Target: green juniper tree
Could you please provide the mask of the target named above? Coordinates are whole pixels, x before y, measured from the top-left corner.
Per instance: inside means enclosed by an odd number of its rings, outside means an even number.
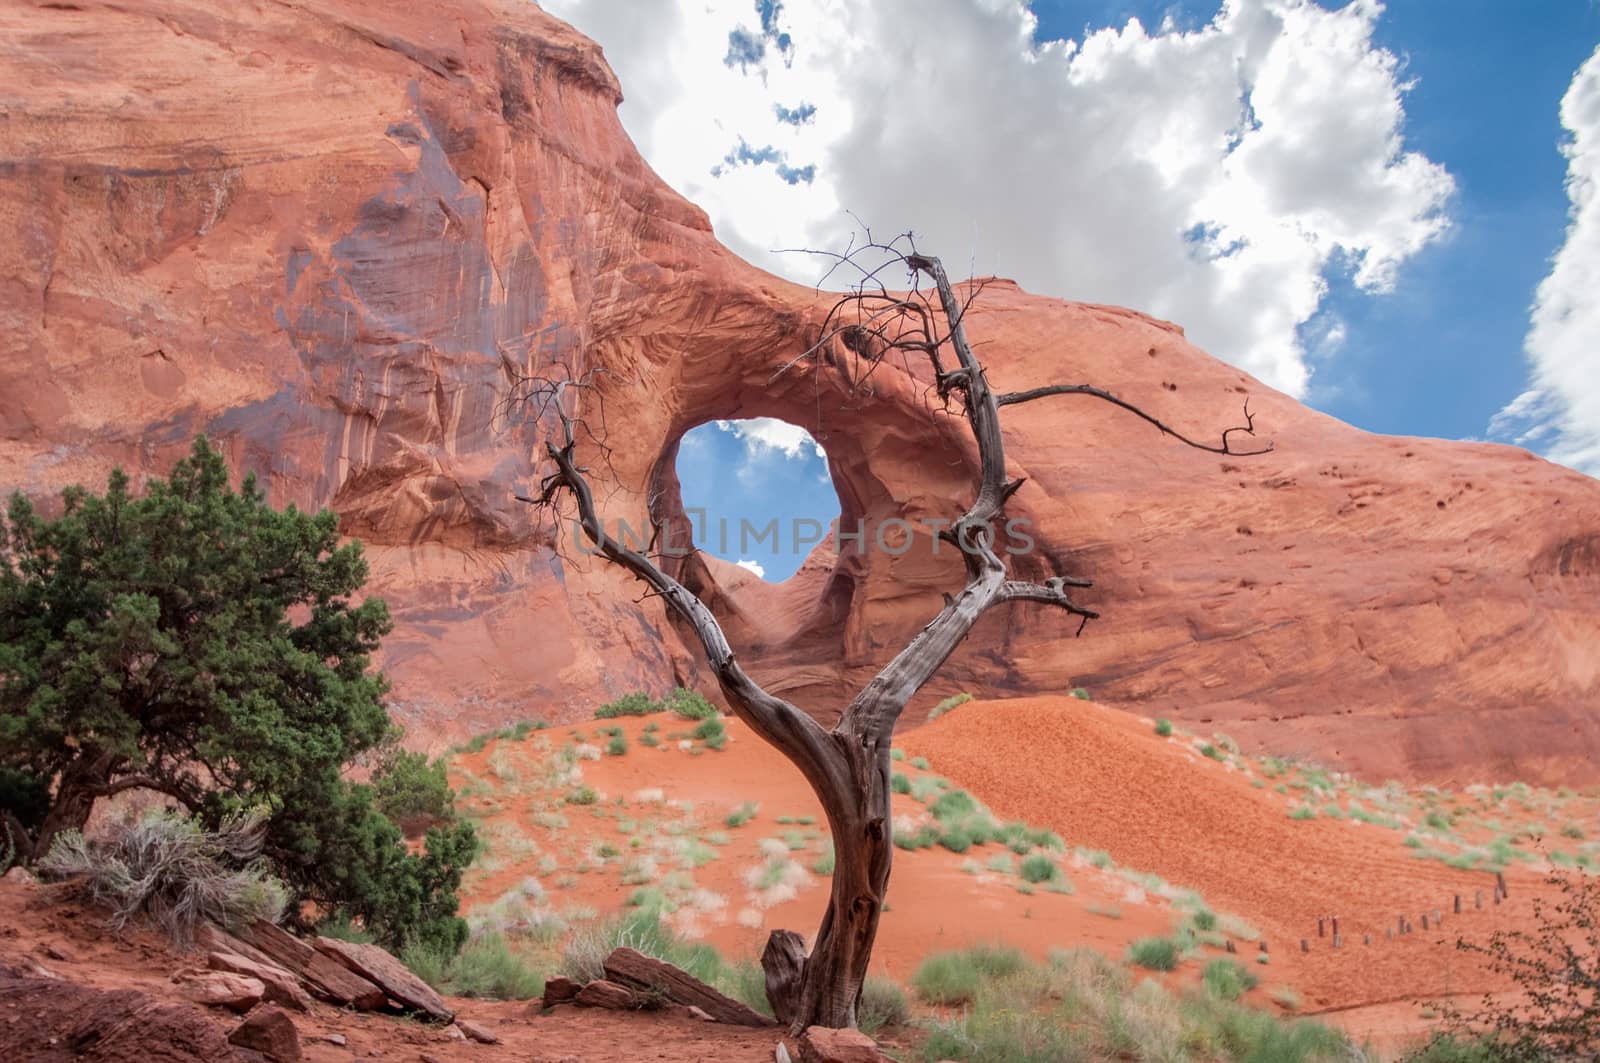
[[[370,659],[391,624],[382,599],[354,600],[368,573],[359,542],[340,545],[335,514],[272,509],[252,475],[233,491],[224,462],[202,437],[170,473],[135,498],[121,469],[112,473],[103,497],[73,486],[62,493],[62,515],[48,520],[18,493],[0,524],[0,823],[22,862],[44,855],[60,832],[83,828],[96,800],[135,788],[163,793],[208,824],[249,806],[269,812],[266,852],[297,897],[359,919],[381,939],[395,945],[418,936],[455,948],[466,930],[454,914],[460,875],[476,848],[471,826],[451,821],[429,832],[423,853],[408,852],[399,829],[377,810],[372,789],[344,777],[351,760],[386,743],[395,731],[382,702],[388,685]]]

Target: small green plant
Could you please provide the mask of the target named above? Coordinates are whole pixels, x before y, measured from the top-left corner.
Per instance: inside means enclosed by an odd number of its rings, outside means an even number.
[[[474,936],[454,957],[437,948],[413,943],[401,952],[400,959],[412,971],[435,988],[452,995],[495,1000],[525,1000],[540,996],[544,991],[545,977],[515,953],[501,934]]]
[[[625,736],[620,733],[616,733],[610,739],[606,747],[606,754],[612,756],[620,756],[626,753],[628,746]]]
[[[1177,967],[1180,959],[1181,951],[1177,943],[1169,938],[1145,938],[1133,942],[1129,948],[1129,959],[1135,964],[1150,970],[1171,971]]]
[[[1224,754],[1215,746],[1209,743],[1201,745],[1200,751],[1201,755],[1210,759],[1221,761],[1224,759]]]
[[[1208,963],[1202,974],[1202,983],[1208,993],[1224,1001],[1235,1001],[1259,982],[1257,976],[1232,959],[1219,958]]]
[[[911,766],[919,770],[926,771],[930,769],[930,764],[926,757],[917,756],[919,757],[912,758],[910,762]]]
[[[819,876],[827,876],[833,874],[836,864],[836,855],[833,843],[829,842],[826,851],[812,864],[812,871]]]
[[[677,717],[688,720],[705,720],[718,716],[718,710],[702,695],[695,691],[679,687],[667,698],[666,707]]]
[[[907,776],[898,772],[894,772],[891,777],[891,789],[893,793],[898,794],[906,795],[911,793],[912,787],[910,780]]]
[[[903,762],[906,758],[906,754],[904,750],[895,746],[891,751],[890,755],[892,760],[896,762]]]
[[[973,700],[973,694],[962,692],[940,701],[929,713],[928,720],[933,721],[952,710]]]
[[[703,742],[709,748],[720,751],[726,742],[726,728],[719,717],[711,717],[703,720],[691,733],[692,738]]]
[[[730,828],[736,828],[742,826],[755,817],[759,809],[759,804],[747,801],[741,804],[724,818],[725,825]]]
[[[1044,883],[1054,881],[1059,875],[1059,869],[1053,860],[1041,853],[1035,853],[1024,858],[1021,863],[1020,870],[1022,878],[1029,883]]]
[[[1006,977],[1018,973],[1026,964],[1019,950],[999,945],[980,945],[961,950],[935,953],[926,958],[913,976],[912,985],[918,996],[927,1003],[946,1006],[970,1003],[977,995],[982,979]]]
[[[599,720],[627,716],[642,716],[661,711],[663,707],[661,703],[655,702],[644,691],[635,691],[597,709],[595,715]]]
[[[654,731],[646,730],[638,738],[640,745],[649,748],[654,748],[659,746],[661,740]]]
[[[1091,700],[1090,694],[1084,687],[1075,687],[1070,690],[1071,697],[1081,700]]]
[[[1218,921],[1215,913],[1204,907],[1195,911],[1191,917],[1191,921],[1196,930],[1208,932],[1216,929]]]
[[[857,1019],[859,1028],[868,1035],[874,1035],[881,1030],[904,1025],[909,1018],[909,1007],[906,995],[898,984],[884,977],[869,974],[863,982],[861,994],[857,1007]]]
[[[595,805],[598,800],[598,794],[593,787],[586,785],[580,785],[567,793],[565,797],[566,803],[574,805]]]
[[[1170,719],[1165,718],[1161,718],[1156,721],[1154,728],[1155,734],[1162,737],[1167,737],[1172,735],[1173,731],[1173,725]]]

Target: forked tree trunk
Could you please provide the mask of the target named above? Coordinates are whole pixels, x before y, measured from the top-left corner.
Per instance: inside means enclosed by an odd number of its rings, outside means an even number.
[[[891,868],[892,840],[888,743],[837,732],[833,737],[849,789],[815,787],[827,815],[836,853],[830,897],[811,952],[807,957],[800,937],[787,930],[774,931],[761,960],[767,975],[768,997],[777,1018],[797,1033],[808,1026],[855,1027],[856,1011],[876,935]]]

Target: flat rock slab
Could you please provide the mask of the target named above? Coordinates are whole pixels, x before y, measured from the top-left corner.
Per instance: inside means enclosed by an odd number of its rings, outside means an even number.
[[[408,1010],[422,1013],[439,1022],[450,1023],[455,1016],[437,993],[391,954],[377,945],[347,942],[320,936],[316,941],[317,950],[337,961],[354,973],[379,986],[393,999]]]
[[[549,1007],[571,1002],[575,999],[582,987],[579,983],[564,977],[558,976],[547,979],[542,996],[542,1006]]]
[[[887,1063],[887,1058],[879,1050],[873,1039],[857,1030],[827,1028],[813,1025],[805,1030],[798,1043],[800,1063]]]
[[[240,1013],[246,1012],[262,1001],[266,991],[265,985],[260,979],[223,971],[208,971],[184,979],[179,989],[188,1000],[207,1006],[224,1007]]]
[[[457,1019],[455,1025],[469,1039],[479,1043],[492,1045],[500,1043],[500,1038],[490,1030],[480,1024],[465,1020]]]
[[[597,980],[588,983],[580,989],[573,1002],[581,1006],[604,1008],[614,1010],[625,1010],[633,1008],[637,1005],[637,996],[633,991],[617,983],[606,980]]]
[[[751,1027],[766,1027],[775,1025],[774,1021],[742,1003],[732,999],[673,965],[645,955],[631,948],[622,947],[615,950],[604,962],[604,969],[609,980],[639,992],[660,993],[674,1003],[697,1007],[718,1022]]]
[[[288,1014],[274,1005],[265,1005],[251,1013],[228,1037],[229,1042],[239,1047],[259,1052],[275,1063],[299,1063],[303,1059],[298,1031]]]
[[[363,1011],[379,1010],[387,1004],[388,994],[384,989],[273,924],[258,919],[243,935],[248,944],[301,978],[316,995],[337,1004],[347,1005]]]
[[[208,953],[207,962],[211,970],[250,977],[262,982],[265,988],[264,999],[298,1011],[308,1011],[311,1003],[309,995],[301,986],[296,976],[278,965],[260,962],[225,950],[216,950]]]

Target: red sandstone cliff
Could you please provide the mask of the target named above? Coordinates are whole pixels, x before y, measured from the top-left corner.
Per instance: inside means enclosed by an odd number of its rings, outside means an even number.
[[[334,507],[369,548],[375,584],[398,618],[386,655],[398,713],[417,733],[440,739],[523,716],[578,716],[611,695],[692,680],[697,666],[654,604],[588,558],[561,559],[511,495],[535,482],[536,427],[503,406],[510,371],[553,359],[605,369],[606,419],[616,426],[608,510],[635,523],[676,513],[673,457],[681,433],[711,418],[777,416],[810,429],[828,448],[846,518],[951,517],[967,499],[970,446],[924,406],[924,382],[886,371],[873,401],[838,402],[834,379],[798,371],[769,388],[772,368],[802,350],[819,315],[818,296],[747,266],[717,244],[702,212],[664,186],[640,159],[615,118],[620,89],[595,45],[521,0],[447,0],[418,7],[349,0],[220,5],[198,0],[42,4],[12,0],[0,19],[0,405],[0,486],[44,494],[68,482],[100,483],[111,464],[159,473],[203,430],[240,466],[265,474],[276,502]],[[1054,564],[1098,582],[1088,599],[1107,616],[1076,640],[1067,619],[1018,607],[990,617],[945,671],[939,690],[1051,691],[1079,682],[1099,697],[1376,774],[1594,781],[1600,742],[1600,484],[1511,448],[1373,436],[1309,410],[1187,344],[1179,328],[1124,310],[1033,297],[1002,281],[983,293],[968,321],[1002,390],[1061,380],[1098,382],[1201,434],[1232,422],[1246,393],[1275,453],[1228,460],[1180,448],[1107,406],[1065,399],[1006,410],[1010,463],[1030,481],[1013,502]],[[771,588],[715,562],[690,566],[761,678],[823,715],[936,610],[960,566],[920,545],[902,557],[816,555],[794,581]]]

